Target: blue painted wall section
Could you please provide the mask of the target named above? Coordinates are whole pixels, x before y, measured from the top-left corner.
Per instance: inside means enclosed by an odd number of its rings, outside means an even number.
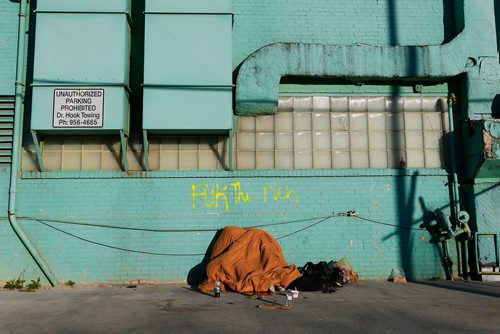
[[[310,43],[329,45],[347,45],[356,44],[386,46],[393,43],[390,31],[392,27],[398,29],[401,41],[399,45],[438,45],[443,43],[445,36],[454,33],[454,28],[446,19],[445,10],[451,10],[453,1],[449,0],[442,1],[428,0],[415,1],[409,0],[353,0],[348,2],[341,0],[313,0],[305,2],[300,0],[234,0],[233,7],[235,18],[233,37],[233,66],[237,66],[252,53],[265,45],[281,42]],[[395,21],[389,20],[388,13],[394,11]]]
[[[338,259],[346,255],[362,278],[387,278],[392,268],[402,267],[411,278],[444,277],[440,245],[429,244],[431,236],[419,227],[435,208],[450,214],[448,176],[445,170],[374,170],[222,171],[162,172],[145,173],[85,172],[24,173],[19,181],[17,216],[27,235],[61,282],[72,280],[78,283],[112,282],[123,283],[132,280],[198,280],[202,274],[202,263],[218,229],[228,226],[259,226],[279,238],[287,260],[298,265],[311,261]],[[498,4],[493,0],[397,0],[312,0],[307,2],[295,0],[234,0],[233,60],[236,112],[243,115],[256,115],[276,112],[281,79],[288,75],[327,78],[374,79],[397,84],[404,80],[446,82],[462,77],[465,102],[461,119],[479,120],[494,117],[493,102],[500,93],[500,71],[498,53]],[[14,278],[25,269],[27,280],[43,276],[14,233],[6,218],[9,169],[0,170],[0,281]],[[0,0],[0,95],[13,95],[19,3]],[[470,208],[478,231],[500,231],[498,199],[500,195],[499,179],[493,182],[472,185]],[[328,216],[356,209],[360,217]],[[463,1],[463,15],[450,19],[450,12],[459,12]],[[361,85],[354,93],[365,94]],[[312,84],[307,93],[316,93]]]
[[[105,174],[98,178],[25,179],[20,183],[19,216],[25,229],[55,270],[59,279],[63,281],[93,282],[100,281],[125,282],[136,279],[149,280],[185,280],[190,272],[202,259],[216,231],[178,232],[158,232],[136,231],[56,223],[50,220],[155,230],[176,229],[217,229],[228,225],[245,226],[259,226],[271,223],[283,223],[306,219],[302,222],[262,227],[276,237],[287,235],[319,221],[333,212],[357,210],[362,217],[385,222],[397,222],[403,227],[418,228],[426,211],[448,207],[447,177],[440,173],[418,176],[419,171],[409,171],[395,180],[393,174],[364,172],[353,178],[344,172],[292,173],[262,172],[260,177],[242,172],[237,177],[221,171],[218,177],[192,177],[189,173],[167,174],[163,177],[137,178],[107,178]],[[395,227],[374,224],[354,217],[333,217],[313,227],[280,240],[288,261],[299,265],[311,260],[338,259],[346,255],[364,278],[385,278],[393,267],[403,267],[411,275],[418,277],[444,276],[438,249],[429,244],[430,237],[426,231],[401,230]],[[407,220],[399,221],[396,208],[399,196],[403,196]],[[137,251],[171,255],[145,254],[107,248],[102,245]],[[409,196],[399,193],[401,187],[407,189]]]
[[[0,255],[1,262],[0,269],[0,281],[16,278],[24,271],[25,273],[25,278],[34,279],[38,277],[43,277],[43,273],[41,272],[27,252],[25,248],[12,229],[6,216],[7,212],[9,181],[10,170],[7,168],[0,168]]]
[[[14,87],[17,53],[17,40],[18,22],[19,4],[6,0],[0,0],[0,95],[13,95],[14,93],[15,85]]]
[[[470,76],[468,96],[477,96],[482,102],[471,103],[470,109],[477,113],[482,113],[494,97],[493,93],[500,85],[500,73],[495,34],[484,34],[485,31],[495,31],[494,2],[490,0],[482,0],[479,7],[474,0],[465,0],[464,4],[465,20],[465,29],[451,41],[442,45],[408,46],[374,46],[361,44],[351,45],[330,45],[306,43],[274,43],[261,48],[246,59],[239,72],[237,82],[236,113],[241,115],[256,114],[271,114],[277,112],[278,98],[278,85],[282,77],[289,75],[320,77],[329,77],[374,78],[392,80],[403,78],[418,78],[422,80],[433,78],[447,78],[466,73]],[[400,38],[394,38],[394,45]],[[392,27],[399,32],[398,27]]]

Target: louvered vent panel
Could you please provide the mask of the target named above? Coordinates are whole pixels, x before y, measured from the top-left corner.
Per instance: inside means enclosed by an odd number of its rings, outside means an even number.
[[[13,133],[14,119],[14,96],[0,96],[0,166],[8,166],[11,164],[12,150]]]

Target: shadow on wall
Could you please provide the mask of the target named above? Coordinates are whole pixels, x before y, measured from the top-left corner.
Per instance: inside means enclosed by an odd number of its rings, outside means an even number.
[[[491,109],[492,113],[492,118],[496,119],[500,119],[500,94],[497,94],[494,98],[493,100]]]
[[[407,156],[403,153],[405,150],[405,143],[401,141],[400,136],[395,136],[390,139],[392,147],[401,152],[400,171],[395,178],[394,183],[396,191],[397,224],[403,228],[397,234],[400,247],[400,263],[407,275],[409,279],[419,276],[415,271],[415,261],[413,251],[413,236],[411,232],[417,199],[417,184],[418,173],[413,174],[409,180],[404,170],[406,163]],[[453,0],[443,0],[444,41],[446,42],[454,38],[463,27],[463,14],[459,15],[463,9],[463,0],[451,1]],[[397,23],[398,9],[397,0],[389,0],[388,5],[388,23],[389,27],[388,36],[391,46],[396,46],[401,44]],[[405,76],[408,78],[416,78],[420,61],[417,55],[417,47],[408,47],[409,51],[405,60],[406,64],[406,71]],[[400,88],[394,84],[391,95],[393,100],[391,105],[395,108],[394,112],[401,112],[397,106],[397,102],[401,95]],[[423,215],[424,225],[429,224],[433,217],[433,213],[426,210],[422,199],[420,199],[421,204],[424,209]],[[447,258],[446,249],[441,249],[437,244],[436,249],[437,254],[442,258]],[[446,138],[443,138],[441,144],[442,148],[446,149]],[[450,275],[445,266],[446,275],[449,279]],[[395,117],[393,127],[397,128]],[[385,240],[393,235],[383,238]]]
[[[464,0],[442,0],[443,6],[443,43],[447,43],[457,36],[459,32],[464,29]],[[398,5],[397,7],[398,2],[394,0],[388,0],[388,4],[389,34],[388,38],[391,46],[399,45],[400,42],[397,29]],[[497,9],[500,9],[500,4],[496,3],[497,23],[497,38],[499,38],[498,29],[500,24],[498,16],[500,16]]]
[[[187,278],[187,283],[196,289],[198,285],[207,279],[206,268],[211,256],[212,250],[222,231],[223,230],[218,230],[211,241],[203,258],[201,262],[192,268],[189,272]]]
[[[463,10],[463,0],[459,1],[453,0],[443,0],[443,16],[444,38],[443,43],[446,43],[452,40],[458,33],[462,29],[459,27],[459,23],[460,19],[457,20],[457,17],[461,17],[457,10]]]
[[[415,207],[416,181],[417,175],[412,175],[410,188],[407,187],[407,180],[405,171],[402,168],[394,180],[394,186],[396,190],[395,204],[397,212],[397,224],[402,227],[397,234],[400,250],[400,264],[409,279],[415,278],[413,257],[411,251],[413,247],[411,230],[405,228],[411,227]],[[391,46],[397,46],[400,42],[397,24],[398,11],[396,0],[389,0],[388,5],[388,23],[389,27],[388,36]],[[414,75],[418,66],[418,59],[416,59],[414,48],[410,48],[410,52],[406,70],[408,77]],[[394,112],[399,112],[397,100],[400,98],[400,91],[398,86],[393,85],[391,95],[392,100],[391,107],[395,108]],[[404,145],[399,136],[393,136],[390,140],[393,147],[398,151],[404,152]],[[401,155],[400,167],[405,169],[407,156]],[[396,120],[394,118],[392,126],[397,128]],[[384,240],[390,237],[392,236],[386,236]]]
[[[397,225],[401,227],[395,234],[397,235],[400,251],[400,265],[405,272],[408,279],[413,279],[418,276],[415,270],[414,256],[413,251],[414,245],[413,234],[411,229],[414,228],[413,223],[414,209],[416,206],[416,202],[417,182],[418,174],[416,173],[411,176],[411,180],[409,180],[405,172],[402,168],[395,178],[396,199],[397,217],[398,220]],[[384,242],[394,235],[394,233],[383,238]],[[408,181],[411,184],[408,186]]]
[[[33,83],[34,59],[35,46],[36,18],[37,15],[29,15],[29,21],[27,53],[27,59],[26,76],[25,78],[26,82],[25,98],[24,107],[23,136],[24,146],[27,147],[29,142],[31,146],[31,137],[30,133],[31,129],[31,114],[32,104],[31,102],[33,89],[31,83]],[[30,13],[34,13],[36,11],[37,1],[30,1],[29,5],[29,9]],[[36,160],[35,156],[32,157]]]
[[[448,280],[452,279],[451,260],[448,253],[448,249],[445,243],[437,242],[442,235],[438,227],[437,223],[437,219],[436,211],[430,211],[426,205],[423,197],[419,197],[420,206],[421,206],[423,214],[423,223],[418,227],[426,229],[431,237],[430,244],[434,246],[436,257],[442,259],[442,264],[446,277]]]

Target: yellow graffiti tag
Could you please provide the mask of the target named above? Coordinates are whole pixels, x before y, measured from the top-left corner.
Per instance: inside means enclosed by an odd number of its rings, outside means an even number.
[[[269,191],[272,191],[273,196],[271,197],[273,198],[275,202],[281,200],[287,200],[291,198],[292,196],[295,198],[295,202],[298,203],[299,200],[296,191],[293,189],[289,189],[286,185],[284,192],[284,196],[282,193],[283,190],[281,186],[276,189],[276,188],[272,186],[265,186],[264,189],[264,203],[267,203],[267,195]]]
[[[225,207],[226,212],[229,211],[229,201],[226,192],[228,190],[229,186],[222,187],[220,190],[220,185],[218,184],[215,185],[215,189],[210,189],[210,197],[208,193],[209,184],[202,184],[200,185],[192,185],[192,207],[193,209],[197,207],[196,200],[199,196],[203,199],[206,207],[210,208],[214,206],[217,208],[219,207],[219,200],[221,197],[224,201]],[[205,188],[201,192],[197,191],[201,188]]]
[[[249,204],[253,202],[259,197],[256,193],[253,197],[251,193],[244,191],[241,182],[238,181],[225,186],[223,186],[218,183],[211,185],[207,183],[205,184],[192,185],[192,208],[195,209],[198,207],[198,202],[201,201],[206,208],[219,208],[219,203],[222,199],[226,213],[230,208],[230,202],[236,205],[242,203]],[[269,185],[263,188],[262,198],[264,203],[267,203],[268,198],[268,194],[273,194],[270,196],[275,202],[279,201],[294,200],[298,203],[299,199],[296,191],[287,186],[283,187],[277,187]],[[232,200],[231,202],[228,195],[231,195],[230,188],[232,188]]]
[[[202,184],[200,185],[192,185],[192,207],[193,209],[197,207],[196,204],[196,198],[201,197],[203,197],[205,200],[206,202],[207,192],[207,188],[210,186],[207,184]],[[206,188],[200,193],[197,192],[199,188]]]
[[[233,187],[234,191],[234,202],[239,204],[242,200],[245,203],[252,202],[255,200],[255,196],[254,198],[249,197],[251,196],[250,194],[243,191],[241,186],[241,182],[231,183],[231,187]]]

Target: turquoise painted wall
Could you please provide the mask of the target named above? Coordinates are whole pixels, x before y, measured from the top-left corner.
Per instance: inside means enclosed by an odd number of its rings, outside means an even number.
[[[11,2],[8,0],[0,0],[0,95],[13,95],[15,87],[14,85],[15,79],[17,52],[17,44],[18,20],[19,4]]]
[[[497,45],[497,47],[500,54],[500,5],[497,0],[497,2],[495,2],[495,11],[496,27]]]
[[[0,168],[0,257],[1,261],[0,268],[0,281],[16,278],[24,271],[25,273],[25,278],[28,282],[32,279],[43,278],[43,274],[37,267],[12,229],[7,218],[8,195],[9,183],[10,169],[6,168]]]
[[[92,282],[101,281],[126,282],[133,280],[185,280],[192,269],[203,259],[203,255],[189,256],[170,256],[138,254],[104,247],[78,238],[122,248],[155,253],[204,254],[216,232],[166,233],[123,230],[56,223],[50,220],[151,229],[217,229],[229,225],[250,226],[314,218],[305,222],[263,228],[278,238],[316,222],[334,212],[357,210],[362,217],[403,226],[418,228],[425,214],[437,208],[447,209],[448,198],[447,177],[438,171],[401,171],[367,170],[362,171],[233,172],[171,173],[144,178],[121,178],[111,174],[65,174],[53,175],[49,178],[25,178],[20,182],[18,215],[30,237],[47,259],[61,281]],[[365,278],[386,278],[393,267],[403,267],[409,275],[416,277],[444,276],[439,250],[428,242],[430,237],[426,230],[412,231],[367,222],[356,218],[338,216],[280,241],[288,261],[301,265],[308,261],[331,260],[347,256],[356,270]],[[215,201],[211,194],[212,189],[221,196]],[[273,189],[280,192],[282,198],[274,198]],[[42,219],[53,228],[33,219]]]
[[[334,171],[181,172],[126,175],[119,173],[60,173],[28,174],[19,182],[18,209],[21,225],[61,281],[92,282],[127,282],[131,280],[182,280],[194,276],[199,277],[199,265],[204,255],[185,256],[148,255],[107,248],[102,245],[155,253],[204,254],[216,232],[164,233],[62,224],[50,221],[61,220],[85,223],[149,229],[216,229],[229,225],[244,226],[286,222],[328,215],[332,212],[355,210],[362,216],[377,221],[408,227],[419,227],[428,212],[440,208],[449,213],[447,177],[443,171],[429,170],[414,171],[378,170],[340,170]],[[454,24],[443,14],[450,6],[450,1],[422,0],[353,0],[348,3],[338,0],[289,1],[235,0],[233,4],[235,14],[233,42],[233,67],[237,68],[246,57],[265,45],[276,42],[316,43],[330,45],[438,45],[454,36]],[[404,230],[347,217],[331,219],[280,241],[287,260],[300,265],[307,261],[329,260],[347,256],[363,278],[386,278],[393,267],[402,267],[413,277],[445,276],[439,248],[429,243],[429,234],[425,231]],[[470,114],[478,118],[490,107],[492,94],[498,94],[498,59],[489,54],[469,71],[471,84],[464,88],[470,95]],[[25,269],[28,280],[42,276],[19,242],[6,219],[0,222],[0,280],[12,279]],[[0,20],[0,36],[7,35],[11,44],[1,56],[0,69],[11,76],[0,76],[0,84],[11,88],[4,94],[12,94],[15,64],[2,68],[5,59],[14,59],[17,15],[18,4],[0,0],[0,6],[11,11],[0,11],[0,16],[14,23],[4,26],[5,20]],[[483,194],[483,186],[477,186],[478,225],[489,223],[484,228],[500,229],[496,219],[500,212],[494,198],[498,198],[498,187]],[[319,220],[263,228],[278,237],[296,231]],[[7,209],[8,171],[0,173],[0,207],[5,217]],[[284,199],[264,198],[264,188],[271,186],[290,196]],[[211,190],[222,191],[216,208],[210,196],[205,200],[202,194],[206,183],[209,195]],[[242,192],[239,203],[233,192],[238,181]],[[428,54],[429,68],[440,68]],[[472,10],[484,14],[484,5],[477,5]],[[460,47],[468,50],[468,41],[461,41]],[[454,59],[453,65],[467,66]],[[247,194],[254,201],[244,202]],[[482,48],[473,48],[473,52],[483,52]],[[415,51],[413,57],[420,57],[420,51]],[[193,184],[196,188],[193,208]]]
[[[6,217],[7,213],[8,201],[9,180],[10,174],[10,168],[0,167],[0,217]]]
[[[418,45],[441,44],[447,36],[453,33],[454,27],[448,16],[444,15],[444,10],[450,10],[450,0],[422,0],[418,1],[408,0],[353,0],[349,1],[339,0],[312,0],[308,1],[294,0],[233,0],[234,19],[233,40],[233,67],[237,66],[250,54],[265,45],[278,42],[302,42],[335,45],[363,44],[372,45]],[[394,27],[398,31],[398,35],[390,34]],[[389,18],[389,14],[396,18],[393,23]]]

